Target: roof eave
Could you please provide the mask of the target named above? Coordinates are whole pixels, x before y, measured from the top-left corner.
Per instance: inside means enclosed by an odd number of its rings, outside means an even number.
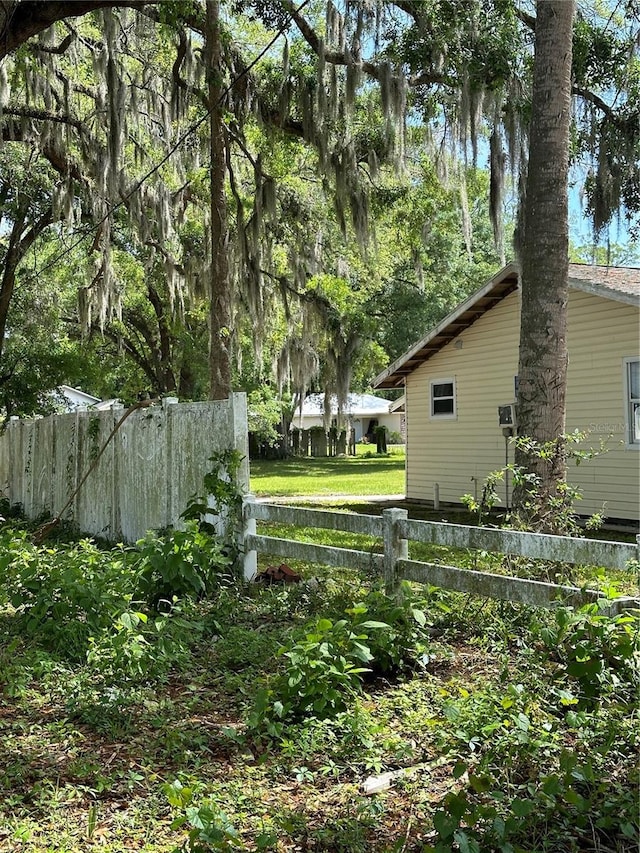
[[[640,294],[623,291],[604,285],[595,284],[569,276],[569,286],[575,289],[580,290],[586,293],[637,307],[640,307]]]
[[[423,338],[385,370],[374,379],[373,386],[377,388],[397,388],[403,385],[405,377],[448,342],[456,337],[503,298],[517,288],[517,267],[515,263],[511,263],[502,269],[482,287],[470,296]],[[490,304],[480,305],[483,299],[490,299]]]

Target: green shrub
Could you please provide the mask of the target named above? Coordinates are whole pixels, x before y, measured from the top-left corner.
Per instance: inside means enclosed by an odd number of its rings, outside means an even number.
[[[101,683],[108,686],[115,685],[123,686],[163,680],[174,665],[185,662],[188,658],[190,646],[203,631],[202,623],[196,618],[184,618],[181,603],[176,601],[167,612],[150,617],[143,612],[129,609],[121,613],[104,630],[89,638],[87,661],[92,672],[100,676]]]
[[[174,598],[190,597],[196,599],[209,595],[214,589],[230,580],[231,564],[220,540],[201,528],[196,521],[189,521],[185,531],[173,531],[163,536],[150,534],[137,543],[140,555],[137,567],[137,596],[156,607],[162,602],[171,602]]]
[[[89,540],[83,540],[70,548],[38,548],[29,542],[25,532],[10,531],[0,538],[0,570],[4,577],[4,599],[15,608],[27,636],[37,637],[39,643],[74,660],[82,660],[85,655],[89,637],[109,626],[118,615],[128,609],[132,597],[133,585],[128,553],[121,548],[106,552],[99,549]]]
[[[289,647],[283,647],[278,652],[287,659],[284,671],[277,676],[272,686],[259,691],[249,720],[249,727],[254,730],[265,730],[271,736],[281,736],[284,721],[297,720],[312,716],[318,719],[330,718],[347,710],[362,688],[362,675],[370,671],[371,653],[367,644],[370,631],[385,630],[389,627],[381,623],[370,621],[359,623],[357,633],[353,631],[349,619],[334,621],[319,618],[312,631]]]
[[[560,756],[559,769],[506,792],[490,777],[468,773],[468,786],[447,794],[440,802],[433,816],[433,823],[437,839],[436,843],[423,848],[426,853],[451,853],[456,850],[478,853],[495,850],[504,853],[527,850],[538,851],[629,850],[635,849],[638,835],[637,802],[631,787],[623,781],[604,778],[590,762],[580,762],[572,752],[566,751]],[[460,764],[455,774],[459,779],[465,772],[464,765]]]
[[[591,604],[577,610],[570,608],[560,608],[555,611],[552,622],[537,626],[534,630],[542,643],[543,657],[555,666],[555,681],[568,686],[577,685],[579,704],[588,704],[599,701],[614,693],[618,699],[636,695],[639,686],[640,638],[637,631],[636,618],[629,613],[611,617],[601,612],[596,604]]]
[[[173,831],[187,827],[187,837],[183,844],[173,849],[173,853],[210,853],[210,851],[220,851],[224,853],[246,849],[230,820],[214,801],[210,799],[199,804],[195,802],[193,789],[176,781],[164,785],[163,790],[171,806],[178,810],[178,815],[171,824]]]
[[[385,629],[368,633],[368,645],[371,656],[370,666],[373,671],[386,673],[395,672],[413,667],[424,668],[428,662],[428,631],[426,615],[422,608],[424,601],[414,591],[410,583],[403,581],[394,596],[388,596],[382,588],[375,588],[368,592],[364,599],[346,611],[350,618],[353,631],[358,631],[372,621],[386,625]]]
[[[259,692],[249,719],[249,727],[254,730],[266,730],[270,736],[280,737],[284,722],[312,717],[320,720],[335,717],[349,709],[362,688],[363,679],[368,673],[396,671],[414,665],[424,665],[428,660],[426,652],[426,616],[419,608],[410,584],[402,584],[396,597],[387,597],[381,589],[371,590],[363,600],[346,609],[346,617],[333,621],[324,617],[307,627],[302,638],[278,651],[287,660],[284,669],[269,686]]]
[[[147,553],[140,557],[122,546],[109,550],[101,550],[88,540],[83,540],[71,547],[37,547],[30,543],[25,532],[5,531],[0,537],[0,575],[3,579],[1,598],[15,609],[15,617],[24,636],[35,639],[39,645],[78,663],[88,661],[90,672],[99,676],[101,684],[124,684],[162,677],[175,662],[183,659],[189,646],[202,630],[202,624],[186,611],[186,604],[171,598],[166,605],[166,613],[147,615],[139,598],[140,592],[159,589]],[[193,563],[187,557],[200,556],[203,536],[209,545],[209,537],[199,533],[193,537],[186,533],[163,540],[153,540],[151,547],[154,557],[161,553],[161,546],[184,559],[168,564],[192,582]],[[212,560],[206,551],[210,572]]]

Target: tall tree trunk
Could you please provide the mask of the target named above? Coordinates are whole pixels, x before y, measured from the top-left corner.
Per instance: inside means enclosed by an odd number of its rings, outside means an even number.
[[[568,177],[571,88],[572,31],[575,8],[575,0],[538,0],[535,34],[535,51],[528,173],[519,251],[521,290],[521,311],[518,395],[518,433],[541,443],[553,441],[564,433],[566,380],[568,358],[566,337],[568,289]],[[539,479],[539,497],[543,503],[561,493],[566,474],[565,448],[561,447],[547,459],[519,447],[514,462]],[[527,489],[519,487],[514,494],[514,505],[522,510],[527,499]]]
[[[53,213],[51,208],[46,209],[39,219],[31,225],[27,231],[23,234],[26,224],[30,200],[26,199],[20,204],[11,229],[7,251],[2,260],[0,268],[0,361],[3,353],[7,322],[11,303],[16,283],[17,272],[20,264],[37,238],[53,220]]]
[[[219,0],[207,0],[207,24],[206,33],[209,77],[208,88],[211,138],[210,143],[211,166],[210,171],[210,197],[211,255],[209,320],[210,338],[209,353],[210,399],[227,399],[231,392],[231,366],[230,349],[231,327],[231,288],[228,265],[228,235],[226,209],[225,184],[226,173],[225,140],[221,102],[223,90],[221,70],[221,50],[219,8]]]

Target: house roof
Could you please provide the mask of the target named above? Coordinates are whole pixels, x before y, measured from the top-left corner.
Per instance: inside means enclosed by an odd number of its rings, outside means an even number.
[[[392,402],[383,398],[368,394],[349,393],[344,410],[344,414],[354,417],[371,416],[388,413]],[[322,417],[325,409],[325,399],[323,394],[309,394],[305,399],[302,406],[302,417]],[[334,395],[331,399],[331,413],[336,415],[338,410],[337,399]],[[301,411],[296,407],[295,417],[299,417]]]
[[[379,388],[396,388],[402,385],[406,376],[432,356],[518,287],[518,271],[515,263],[510,263],[460,305],[424,337],[374,379],[373,386]],[[581,264],[569,264],[569,284],[571,288],[640,307],[640,268],[612,267]]]
[[[103,411],[111,409],[113,405],[120,402],[116,399],[102,400],[79,389],[66,385],[60,385],[57,389],[57,396],[65,400],[69,411],[73,411],[79,409],[91,409],[97,411]]]
[[[59,394],[67,400],[73,405],[92,406],[100,402],[100,398],[96,397],[76,388],[66,385],[60,385],[57,390]]]

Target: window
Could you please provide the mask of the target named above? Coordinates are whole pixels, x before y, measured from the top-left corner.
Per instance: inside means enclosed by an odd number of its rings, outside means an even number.
[[[628,358],[624,360],[625,370],[625,396],[626,418],[626,440],[628,446],[640,447],[640,359],[636,358]]]
[[[455,379],[440,379],[431,381],[430,386],[430,414],[432,418],[455,418],[456,414],[455,399]]]

